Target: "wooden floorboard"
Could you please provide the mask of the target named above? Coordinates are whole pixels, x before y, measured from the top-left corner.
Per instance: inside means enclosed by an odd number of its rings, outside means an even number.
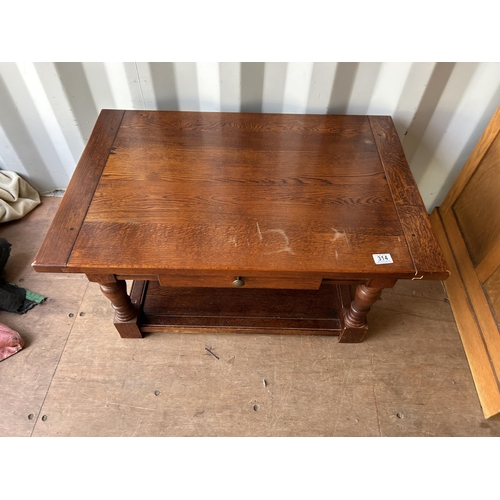
[[[3,236],[13,243],[11,276],[35,291],[49,296],[51,300],[22,316],[0,312],[0,321],[17,329],[27,341],[26,349],[0,363],[0,436],[252,436],[500,436],[500,420],[484,418],[449,303],[441,283],[418,281],[399,282],[394,289],[387,289],[369,314],[370,331],[362,344],[339,344],[337,337],[254,335],[151,334],[140,340],[120,339],[112,324],[113,311],[95,283],[88,284],[85,278],[33,273],[29,264],[51,216],[48,205],[57,205],[57,200],[47,202],[17,224],[15,232],[11,226],[0,227]]]
[[[34,272],[30,265],[59,203],[60,199],[54,198],[44,198],[43,204],[20,221],[0,224],[0,236],[7,239],[11,244],[11,254],[6,266],[4,276],[8,281],[46,296],[47,300],[45,304],[39,305],[23,315],[0,311],[0,322],[7,325],[20,333],[26,343],[24,349],[13,356],[0,363],[0,436],[30,436],[39,417],[41,408],[46,396],[87,286],[87,280],[78,276],[54,275],[42,275]]]

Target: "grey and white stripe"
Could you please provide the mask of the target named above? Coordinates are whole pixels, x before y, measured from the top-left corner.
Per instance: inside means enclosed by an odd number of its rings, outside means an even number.
[[[384,114],[392,116],[428,210],[440,203],[500,102],[500,63],[491,62],[429,63],[322,62],[314,63],[253,62],[195,63],[183,62],[77,63],[10,63],[0,63],[0,168],[18,172],[42,192],[66,187],[100,110],[104,108],[282,113]]]

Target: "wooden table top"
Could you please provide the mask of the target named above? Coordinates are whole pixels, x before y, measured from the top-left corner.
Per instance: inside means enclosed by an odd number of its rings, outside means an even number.
[[[341,279],[388,275],[396,278],[443,279],[448,276],[447,266],[428,220],[427,213],[407,163],[391,118],[384,116],[357,116],[102,110],[57,213],[33,265],[36,271],[162,275],[173,273],[195,274],[225,271],[238,275],[251,271],[279,276],[310,275]],[[375,254],[390,254],[393,263],[377,264]]]

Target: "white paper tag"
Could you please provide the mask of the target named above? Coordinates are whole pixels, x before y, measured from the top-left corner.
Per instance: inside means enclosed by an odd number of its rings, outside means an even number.
[[[394,263],[390,254],[386,253],[387,254],[372,254],[375,264],[380,265],[385,264],[389,264]]]

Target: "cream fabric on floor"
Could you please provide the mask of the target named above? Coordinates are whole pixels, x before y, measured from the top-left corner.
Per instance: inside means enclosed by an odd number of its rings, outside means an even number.
[[[26,181],[15,172],[0,170],[0,222],[6,222],[22,218],[26,214],[40,204],[40,197],[38,192]]]

